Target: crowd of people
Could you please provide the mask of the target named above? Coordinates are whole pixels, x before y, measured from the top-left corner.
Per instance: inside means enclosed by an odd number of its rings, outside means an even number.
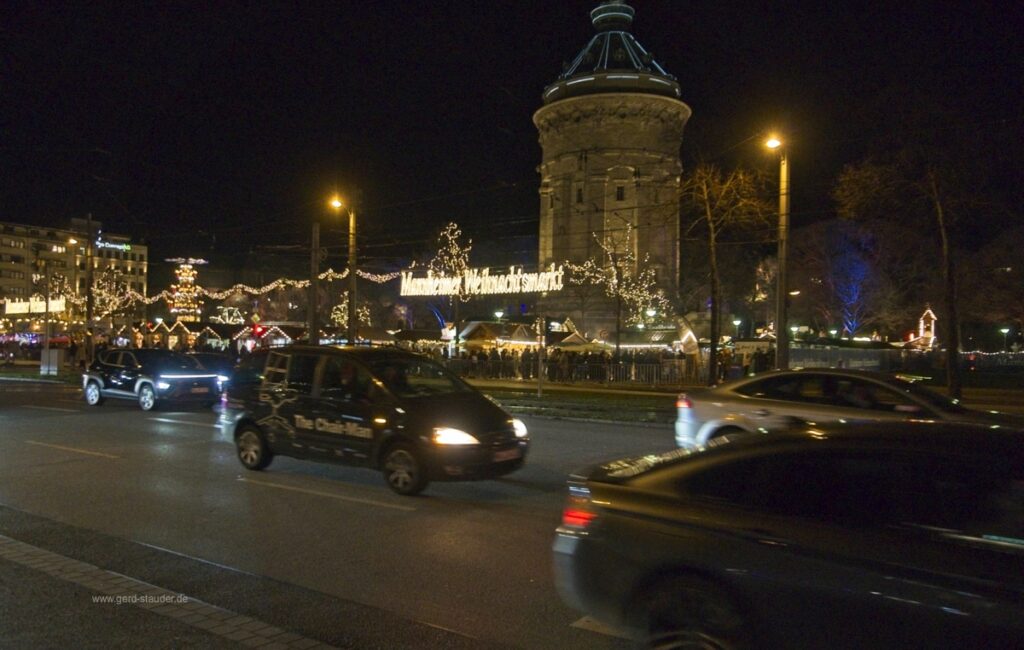
[[[620,356],[611,351],[569,351],[554,347],[545,350],[542,364],[539,352],[531,348],[515,350],[493,348],[464,351],[450,359],[444,352],[435,352],[434,356],[458,374],[470,378],[507,379],[527,381],[537,379],[541,366],[545,374],[544,379],[554,382],[598,382],[629,381],[649,383],[665,383],[678,382],[696,375],[697,369],[696,358],[666,349],[623,350]]]

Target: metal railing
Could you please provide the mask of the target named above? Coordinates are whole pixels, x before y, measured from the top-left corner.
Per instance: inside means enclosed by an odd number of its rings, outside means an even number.
[[[657,363],[615,362],[603,363],[566,363],[552,362],[544,364],[544,380],[556,383],[607,384],[631,384],[653,386],[678,385],[699,381],[695,365],[684,359],[667,359]],[[536,381],[540,370],[537,359],[525,364],[518,360],[498,360],[474,361],[467,359],[453,359],[445,362],[447,367],[461,376],[468,378],[522,381]]]

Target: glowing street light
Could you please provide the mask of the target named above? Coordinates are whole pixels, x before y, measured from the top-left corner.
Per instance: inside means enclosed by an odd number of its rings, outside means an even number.
[[[498,310],[494,312],[494,315],[499,322],[500,322],[503,316],[504,316],[504,312],[502,310]]]
[[[1005,327],[1001,329],[1000,328],[1000,332],[1003,334],[1004,339],[1004,343],[1003,350],[1005,351],[1007,348],[1007,336],[1010,330],[1010,329]]]
[[[787,292],[786,278],[789,220],[789,172],[787,154],[782,141],[773,135],[764,143],[767,148],[779,151],[780,159],[779,208],[778,241],[778,261],[776,305],[776,369],[788,369],[789,345],[786,328],[787,320],[786,306]]]
[[[829,332],[832,338],[836,338],[838,331],[837,329],[830,329]]]
[[[736,338],[739,338],[739,328],[742,322],[740,319],[737,319],[732,321],[736,329],[735,334]]]

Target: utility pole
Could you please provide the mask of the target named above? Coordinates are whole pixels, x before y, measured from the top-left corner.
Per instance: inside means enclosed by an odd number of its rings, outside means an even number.
[[[91,213],[87,213],[86,271],[86,279],[85,283],[86,297],[86,366],[91,365],[94,359],[93,313],[94,307],[93,274],[94,236]]]
[[[541,314],[538,319],[537,331],[538,335],[537,372],[538,379],[537,392],[537,397],[541,399],[543,392],[543,383],[545,371],[545,356],[546,348],[545,344],[546,332],[546,318],[544,314]]]
[[[308,303],[307,325],[309,334],[309,344],[314,345],[319,345],[318,302],[318,287],[320,244],[320,225],[318,220],[314,220],[312,227],[312,235],[310,265],[310,279]]]
[[[357,345],[358,329],[358,319],[356,311],[357,299],[357,273],[356,269],[357,261],[356,239],[357,235],[356,230],[357,225],[355,209],[349,207],[348,260],[349,284],[348,307],[348,345]]]

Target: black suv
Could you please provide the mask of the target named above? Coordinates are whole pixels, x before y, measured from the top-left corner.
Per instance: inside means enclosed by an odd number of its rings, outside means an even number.
[[[363,348],[323,346],[291,346],[254,354],[242,361],[229,386],[221,421],[226,434],[234,437],[240,462],[251,471],[265,468],[276,454],[381,469],[390,488],[401,495],[419,494],[431,480],[450,481],[493,478],[515,471],[523,465],[530,443],[525,425],[488,398],[427,357],[391,348]]]
[[[553,548],[556,584],[565,602],[609,624],[635,630],[653,647],[968,648],[1024,647],[1024,432],[963,425],[919,423],[887,424],[814,427],[779,434],[737,436],[707,448],[615,461],[583,471],[569,479],[569,496]]]
[[[99,406],[106,398],[135,399],[143,411],[150,411],[164,403],[212,405],[219,399],[225,376],[204,369],[195,359],[183,354],[163,349],[116,349],[98,353],[96,360],[83,375],[82,382],[85,401],[92,406]]]

